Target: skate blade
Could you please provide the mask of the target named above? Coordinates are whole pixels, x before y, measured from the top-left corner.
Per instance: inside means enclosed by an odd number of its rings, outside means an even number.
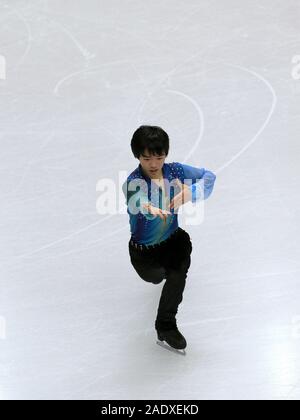
[[[173,348],[167,344],[163,341],[158,341],[157,339],[157,344],[162,347],[165,348],[165,349],[180,355],[185,356],[186,356],[186,352],[183,348],[182,350]]]

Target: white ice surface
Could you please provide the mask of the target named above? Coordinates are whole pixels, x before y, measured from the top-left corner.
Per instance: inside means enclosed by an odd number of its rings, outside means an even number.
[[[297,64],[299,53],[299,0],[188,0],[139,1],[135,0],[1,0],[0,5],[0,139],[0,399],[45,399],[299,399],[300,395],[300,200],[299,83]],[[130,139],[135,129],[142,123],[161,125],[170,134],[171,150],[167,162],[178,161],[212,170],[218,175],[215,191],[206,203],[204,222],[197,226],[186,225],[183,216],[179,224],[190,233],[193,244],[192,263],[182,304],[179,309],[178,324],[189,343],[185,359],[155,345],[154,321],[162,285],[156,286],[143,282],[131,266],[128,253],[129,227],[127,213],[102,216],[96,213],[96,182],[105,177],[118,181],[118,171],[131,172],[138,164],[130,152]]]

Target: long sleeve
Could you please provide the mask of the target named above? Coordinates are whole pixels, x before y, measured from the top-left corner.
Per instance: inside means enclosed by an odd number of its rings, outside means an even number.
[[[145,209],[143,207],[144,204],[149,204],[148,196],[147,196],[145,192],[143,192],[141,187],[140,186],[138,192],[136,189],[132,191],[133,190],[129,189],[128,190],[129,182],[127,179],[122,186],[122,188],[128,208],[128,212],[132,215],[134,216],[138,214],[138,213],[142,213],[148,220],[153,220],[156,216],[151,214]],[[133,211],[133,208],[138,209],[140,210],[138,211]]]
[[[202,200],[206,200],[211,194],[213,190],[216,178],[216,175],[212,172],[203,168],[198,168],[183,164],[181,164],[185,180],[189,180],[189,187],[192,193],[192,203]]]

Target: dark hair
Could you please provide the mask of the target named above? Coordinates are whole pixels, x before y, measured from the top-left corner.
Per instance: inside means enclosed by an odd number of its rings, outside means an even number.
[[[161,155],[164,153],[168,156],[169,150],[169,137],[167,133],[161,128],[156,126],[149,126],[143,125],[136,130],[132,138],[131,143],[131,148],[133,153],[135,157],[139,159],[140,155],[144,153],[147,148],[149,153],[153,155]]]

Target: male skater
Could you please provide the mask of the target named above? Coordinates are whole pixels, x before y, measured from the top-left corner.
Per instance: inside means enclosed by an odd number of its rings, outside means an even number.
[[[158,337],[161,342],[165,341],[173,349],[182,350],[186,348],[187,343],[184,337],[177,328],[176,317],[179,305],[182,301],[187,275],[191,262],[192,245],[189,234],[178,226],[178,218],[177,211],[179,207],[189,201],[193,202],[210,197],[216,177],[213,173],[202,168],[198,168],[175,162],[169,164],[164,162],[169,152],[169,138],[167,133],[159,127],[153,126],[141,126],[134,134],[130,144],[133,154],[140,162],[139,166],[129,175],[122,188],[125,195],[131,230],[131,237],[128,244],[131,263],[138,274],[144,281],[157,284],[166,279],[161,295],[155,325]]]

